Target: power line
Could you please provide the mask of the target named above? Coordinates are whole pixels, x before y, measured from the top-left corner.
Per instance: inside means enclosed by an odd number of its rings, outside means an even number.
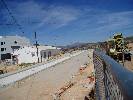
[[[1,0],[1,1],[6,9],[7,9],[8,12],[11,17],[16,25],[17,25],[19,30],[24,34],[24,32],[21,25],[20,25],[16,19],[13,15],[11,11],[8,7],[4,0]]]
[[[0,26],[6,26],[4,25],[8,26],[13,25],[15,24],[9,23],[0,23]]]

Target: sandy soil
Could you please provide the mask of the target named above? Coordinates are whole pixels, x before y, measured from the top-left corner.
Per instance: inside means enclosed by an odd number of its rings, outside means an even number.
[[[76,74],[77,73],[80,66],[88,62],[89,60],[87,53],[88,52],[85,52],[64,62],[53,67],[47,69],[35,75],[21,81],[11,86],[0,90],[0,100],[52,100],[52,96],[53,92],[54,92],[62,86],[64,85],[71,79],[72,75]]]
[[[18,64],[14,65],[12,64],[6,65],[5,61],[4,63],[0,63],[0,70],[3,70],[4,73],[13,72],[18,71],[16,70],[20,70],[24,68],[25,68],[29,67],[27,68],[33,67],[31,66],[38,63],[33,63],[24,64],[20,64],[16,65]],[[63,54],[59,54],[54,56],[53,56],[48,59],[47,58],[47,61],[41,62],[38,64],[41,64],[42,62],[42,64],[47,62],[48,61],[51,61],[55,59],[58,59],[64,56]]]
[[[132,56],[131,59],[132,57],[131,61],[125,61],[124,66],[129,70],[133,72],[133,54]]]
[[[125,61],[124,65],[128,70],[133,71],[133,54],[131,57],[131,61]],[[129,43],[128,46],[133,53],[133,43]]]
[[[74,86],[73,86],[63,93],[60,98],[62,99],[60,100],[84,100],[85,96],[89,96],[88,95],[92,89],[92,87],[93,89],[95,85],[93,84],[95,83],[89,83],[89,79],[86,77],[91,76],[92,76],[92,74],[94,71],[94,65],[93,64],[89,64],[86,69],[81,72],[83,73],[79,73],[71,80],[74,84],[75,82]]]
[[[128,46],[130,49],[131,50],[133,51],[133,43],[129,43]]]

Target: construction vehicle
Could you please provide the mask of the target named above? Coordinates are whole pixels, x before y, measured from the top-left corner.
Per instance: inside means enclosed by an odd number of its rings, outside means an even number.
[[[124,38],[122,34],[123,33],[118,33],[114,35],[112,39],[111,37],[107,42],[107,54],[117,61],[121,61],[124,62],[124,60],[132,61],[131,60],[131,55],[127,46],[126,41],[125,43]]]

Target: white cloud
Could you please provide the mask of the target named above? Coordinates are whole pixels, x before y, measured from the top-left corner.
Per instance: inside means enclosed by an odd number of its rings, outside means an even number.
[[[32,27],[32,29],[39,28],[37,29],[42,28],[46,26],[52,28],[58,28],[69,25],[73,25],[73,30],[89,33],[101,33],[106,31],[107,32],[114,30],[121,30],[125,28],[129,27],[133,25],[133,11],[114,12],[110,12],[106,10],[100,10],[94,9],[90,7],[82,7],[78,9],[78,7],[67,6],[51,5],[48,6],[47,4],[40,4],[33,1],[27,1],[25,2],[20,2],[22,3],[16,2],[10,2],[11,7],[9,6],[12,9],[13,13],[18,20],[21,25],[29,28],[29,31]],[[9,16],[5,15],[4,14],[5,19],[8,19],[9,21]],[[4,10],[3,13],[5,13]]]
[[[121,31],[132,26],[133,24],[133,11],[129,11],[115,12],[102,11],[104,12],[101,11],[103,10],[97,11],[94,9],[92,10],[86,14],[84,18],[79,22],[82,25],[77,27],[79,27],[78,30],[82,31],[80,32],[97,33],[103,33],[107,32],[120,30]]]
[[[80,14],[79,12],[80,11],[73,8],[58,6],[53,6],[49,7],[49,8],[46,14],[46,15],[43,19],[39,26],[42,26],[46,24],[49,25],[53,25],[57,27],[58,28],[66,25],[72,21],[76,20]]]
[[[106,31],[111,30],[109,31],[114,30],[122,30],[128,27],[132,26],[133,22],[133,18],[132,20],[133,16],[133,11],[126,11],[122,12],[114,12],[116,13],[105,14],[103,18],[102,17],[100,21],[100,18],[97,24],[99,24],[99,26],[98,30],[108,30]],[[100,23],[101,22],[103,23]]]
[[[72,21],[77,19],[79,15],[80,14],[78,10],[71,7],[65,6],[66,7],[53,5],[48,6],[44,4],[42,5],[33,1],[28,1],[26,2],[20,2],[22,3],[16,2],[9,2],[11,8],[14,15],[19,22],[20,24],[27,25],[27,26],[32,23],[32,24],[34,23],[33,27],[35,27],[39,28],[45,26],[43,25],[48,25],[49,27],[53,27],[58,28],[64,26],[68,24]],[[6,14],[4,16],[8,21],[9,17],[8,18],[5,16]]]

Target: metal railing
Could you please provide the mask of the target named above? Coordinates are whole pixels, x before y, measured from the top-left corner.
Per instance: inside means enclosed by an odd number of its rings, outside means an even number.
[[[99,51],[94,51],[93,54],[93,59],[95,71],[96,83],[95,88],[96,86],[96,100],[133,100],[133,73],[126,69],[121,65],[111,58],[104,53]]]

